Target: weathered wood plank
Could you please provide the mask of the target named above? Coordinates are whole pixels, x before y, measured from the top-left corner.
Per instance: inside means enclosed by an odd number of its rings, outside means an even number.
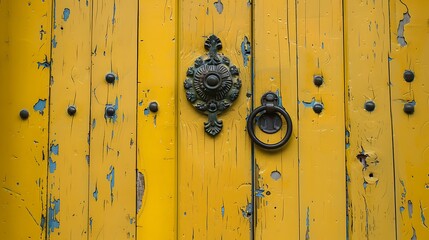
[[[255,239],[278,239],[280,235],[284,239],[299,239],[299,208],[298,185],[298,148],[297,83],[296,12],[295,1],[254,1],[254,48],[253,52],[254,62],[254,82],[253,103],[255,108],[261,106],[260,99],[268,90],[279,95],[282,105],[292,118],[293,133],[285,147],[276,151],[268,151],[255,146],[254,155],[256,165],[255,170],[256,177],[255,182]],[[277,134],[265,134],[255,126],[258,137],[264,142],[271,144],[278,142],[286,135],[286,123],[283,119],[283,127]]]
[[[178,56],[180,60],[178,70],[178,186],[178,239],[250,239],[251,230],[252,208],[251,183],[251,160],[250,143],[245,130],[245,123],[244,119],[252,101],[246,97],[246,93],[251,91],[249,44],[251,39],[251,8],[246,1],[218,1],[214,3],[205,1],[187,1],[179,1],[179,28]],[[183,86],[187,71],[198,57],[205,55],[204,42],[212,33],[219,37],[223,45],[221,52],[229,58],[232,64],[236,65],[240,71],[240,78],[243,84],[238,99],[219,117],[223,122],[223,129],[217,136],[213,137],[204,132],[204,124],[207,120],[207,116],[199,113],[187,100]]]
[[[139,8],[139,76],[138,97],[139,101],[138,112],[138,182],[139,186],[137,200],[138,215],[137,224],[137,233],[138,239],[177,239],[177,233],[177,106],[177,95],[178,87],[182,90],[176,75],[178,62],[177,55],[177,0],[162,2],[155,0],[150,1],[140,1]],[[158,112],[150,112],[149,105],[155,101],[158,105]]]
[[[299,110],[299,170],[300,206],[300,239],[324,239],[327,235],[331,239],[346,239],[346,224],[345,220],[346,212],[345,202],[346,198],[345,183],[344,110],[343,35],[343,22],[342,1],[338,0],[323,1],[317,0],[305,0],[297,2],[298,88]],[[318,88],[312,81],[315,76],[323,76],[323,84]],[[312,109],[319,104],[324,107],[319,115]]]
[[[429,199],[429,113],[429,83],[428,79],[429,73],[429,50],[428,46],[429,38],[429,20],[428,15],[429,1],[422,1],[396,0],[390,2],[391,49],[390,58],[390,76],[392,96],[391,97],[394,145],[396,184],[396,205],[397,233],[398,239],[429,239],[428,217]],[[410,82],[406,81],[404,75],[407,70],[414,74],[414,79],[408,78]],[[414,113],[408,114],[404,112],[405,106],[414,109]]]
[[[110,1],[95,0],[93,4],[92,45],[91,117],[90,148],[90,178],[89,239],[134,239],[136,228],[136,128],[137,78],[137,34],[138,8],[137,1]],[[107,74],[112,74],[115,76],[106,78]]]
[[[49,139],[50,152],[48,158],[48,204],[49,209],[48,214],[49,223],[48,239],[88,239],[88,202],[89,152],[88,133],[89,135],[91,56],[91,15],[92,6],[83,1],[58,0],[54,2],[52,49],[51,84]],[[76,111],[73,116],[73,107]]]

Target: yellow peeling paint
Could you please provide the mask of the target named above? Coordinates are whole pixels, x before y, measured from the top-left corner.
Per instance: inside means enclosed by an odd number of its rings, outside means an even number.
[[[0,146],[0,179],[1,184],[0,195],[0,239],[44,239],[46,232],[46,185],[48,148],[47,150],[48,137],[49,89],[51,21],[51,1],[19,1],[7,0],[0,2],[0,69],[2,76],[0,91],[0,100],[3,111],[0,120],[1,131]],[[21,120],[19,113],[25,108],[29,113],[28,120]]]
[[[89,144],[88,140],[90,109],[90,101],[91,51],[91,14],[92,6],[86,5],[85,1],[55,1],[55,16],[53,25],[52,48],[52,58],[50,112],[49,138],[48,187],[48,208],[52,209],[48,214],[48,220],[53,220],[54,224],[50,224],[48,230],[48,239],[88,239],[88,201],[89,153]],[[75,115],[68,115],[68,107],[76,107]],[[55,213],[55,208],[59,208],[59,212]],[[55,221],[59,223],[55,226]]]
[[[137,87],[137,17],[138,7],[136,1],[109,1],[93,0],[92,35],[91,117],[90,146],[90,152],[89,215],[89,239],[136,239],[136,218],[136,119]],[[107,83],[105,77],[109,72],[117,75],[114,83]],[[115,110],[112,117],[107,116],[106,111],[109,107]]]
[[[22,1],[0,0],[0,70],[2,77],[0,92],[2,107],[0,149],[0,239],[283,239],[374,239],[429,239],[429,107],[429,93],[427,79],[429,75],[429,26],[427,2],[406,0],[375,1],[307,0],[294,1],[232,0],[198,1],[191,0],[141,1],[66,0]],[[186,99],[184,84],[188,69],[198,57],[205,55],[204,42],[212,33],[219,37],[224,47],[220,51],[239,69],[242,86],[238,99],[218,117],[223,121],[223,130],[213,138],[203,130],[208,116],[199,113]],[[292,136],[286,146],[276,151],[267,151],[252,144],[246,129],[246,121],[251,111],[260,105],[260,96],[269,91],[275,92],[294,122]],[[284,122],[281,131],[270,136],[255,127],[256,135],[265,142],[274,143],[284,136],[286,127]],[[408,70],[415,74],[414,80],[408,84],[402,75]],[[406,103],[414,104],[415,112],[409,116],[403,109]],[[318,88],[313,82],[314,76],[322,76],[325,82]],[[18,114],[23,109],[29,110],[29,118],[23,121]],[[324,108],[320,114],[314,113],[313,106],[319,102]],[[364,110],[367,101],[374,101],[374,111]],[[158,112],[149,111],[150,102],[158,103]],[[76,106],[76,114],[71,117],[66,110],[71,106]],[[106,82],[106,74],[114,74],[113,83]]]
[[[343,26],[342,1],[338,0],[323,1],[315,0],[305,0],[297,2],[297,9],[298,85],[299,115],[299,181],[300,203],[300,239],[324,239],[328,234],[330,239],[346,239],[346,225],[345,221],[346,211],[345,204],[346,200],[345,185],[344,112],[344,86],[343,59]],[[323,104],[324,108],[320,114],[316,114],[311,107],[313,101]],[[313,78],[316,74],[324,77],[324,84],[318,88],[313,83]]]
[[[429,86],[428,82],[429,70],[429,50],[428,46],[429,38],[429,20],[427,12],[429,8],[429,1],[398,1],[391,1],[390,8],[391,43],[390,64],[391,97],[394,144],[395,167],[396,205],[397,233],[398,239],[429,239],[429,166]],[[405,103],[415,101],[415,112],[411,115],[407,115],[403,110]],[[405,70],[414,71],[415,77],[411,83],[406,82],[403,77]],[[404,18],[407,12],[410,17],[409,21],[404,20],[403,33],[401,35],[401,22]],[[407,45],[401,46],[397,39],[402,36]]]
[[[296,22],[295,1],[277,1],[273,2],[263,1],[255,1],[253,5],[254,9],[254,71],[255,71],[253,101],[254,107],[260,106],[260,98],[268,91],[277,93],[281,98],[282,105],[292,118],[293,134],[286,146],[279,151],[267,151],[258,147],[254,148],[255,166],[255,227],[255,239],[275,239],[281,236],[287,236],[287,239],[299,239],[299,209],[298,186],[298,138],[297,103],[296,38]],[[283,129],[274,135],[265,134],[256,127],[258,138],[267,143],[279,142],[286,133],[286,124],[283,122]]]
[[[138,189],[137,204],[138,209],[137,230],[138,239],[176,239],[177,233],[177,125],[176,121],[177,115],[177,99],[176,95],[177,87],[182,85],[176,76],[177,70],[177,35],[176,31],[177,21],[177,1],[173,0],[162,4],[157,0],[139,2],[139,65],[138,98],[138,165],[140,189]],[[151,112],[148,105],[155,101],[158,105],[158,112]]]
[[[347,113],[346,128],[346,139],[348,212],[347,221],[349,239],[396,239],[395,222],[393,156],[390,107],[389,70],[389,49],[390,45],[389,34],[388,4],[383,1],[369,1],[364,4],[353,1],[347,1],[345,7],[345,29],[346,95],[346,109]],[[376,105],[373,111],[364,110],[366,102],[372,102]]]
[[[246,92],[251,92],[251,80],[250,76],[251,62],[244,62],[240,46],[245,39],[251,40],[251,9],[246,1],[222,1],[222,8],[209,1],[179,1],[178,32],[178,53],[179,65],[177,74],[178,112],[178,239],[209,239],[213,238],[232,239],[249,239],[251,235],[252,205],[251,186],[251,162],[250,141],[245,130],[245,117],[250,109],[251,100],[246,97]],[[223,129],[217,136],[213,137],[205,133],[204,126],[207,116],[199,113],[186,99],[183,83],[186,78],[187,69],[192,66],[196,58],[206,54],[204,47],[204,42],[212,33],[219,37],[223,45],[222,53],[226,55],[240,70],[240,78],[243,84],[238,98],[229,109],[219,116],[223,123]]]

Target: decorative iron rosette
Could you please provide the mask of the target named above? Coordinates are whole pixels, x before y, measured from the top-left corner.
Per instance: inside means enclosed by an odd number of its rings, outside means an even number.
[[[208,122],[204,123],[206,132],[211,135],[214,136],[220,132],[223,126],[222,121],[217,119],[217,115],[222,113],[226,109],[231,106],[232,102],[237,99],[241,86],[241,81],[239,78],[239,71],[237,67],[231,64],[230,59],[217,52],[222,49],[222,44],[220,39],[213,34],[205,41],[204,46],[209,53],[205,56],[200,57],[195,60],[194,65],[187,70],[187,77],[184,82],[184,86],[186,93],[187,100],[198,110],[202,113],[208,115]]]

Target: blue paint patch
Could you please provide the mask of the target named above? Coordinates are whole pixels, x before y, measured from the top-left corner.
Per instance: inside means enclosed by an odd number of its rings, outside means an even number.
[[[415,227],[412,227],[413,231],[413,237],[412,235],[411,240],[417,240],[416,232],[414,228]]]
[[[145,108],[144,111],[144,115],[147,116],[150,114],[150,110],[147,108]]]
[[[92,217],[89,218],[90,232],[92,232],[92,229],[93,221]]]
[[[59,144],[51,144],[50,151],[52,153],[55,155],[58,155],[59,153]]]
[[[247,37],[248,36],[245,36],[243,42],[241,44],[241,52],[242,54],[244,67],[247,67],[249,59],[251,52],[251,45]]]
[[[368,184],[365,180],[363,183],[363,188],[366,189]]]
[[[394,59],[389,56],[388,58],[388,62],[392,61]]]
[[[57,47],[56,35],[55,34],[52,40],[52,47],[55,48]]]
[[[90,155],[86,155],[86,159],[88,166],[90,163]]]
[[[422,224],[427,228],[429,227],[427,226],[425,221],[426,219],[424,215],[424,213],[421,202],[420,203],[420,213]]]
[[[404,199],[405,199],[407,191],[406,192],[405,184],[403,180],[400,180],[400,182],[403,188],[403,193],[401,195],[403,200]]]
[[[350,137],[350,133],[347,129],[345,132],[345,136],[348,137]]]
[[[402,205],[399,209],[401,214],[404,212],[405,209]]]
[[[224,205],[222,205],[221,210],[222,218],[223,218],[225,213],[225,209]]]
[[[44,67],[41,69],[50,68],[51,64],[47,59],[47,56],[45,56],[45,58],[43,62],[37,62],[38,68],[39,70],[41,66],[42,67]]]
[[[278,88],[276,91],[276,94],[278,98],[278,106],[282,107],[282,98],[280,92],[280,91]]]
[[[142,106],[143,102],[144,101],[140,101],[138,104],[140,105],[138,106]]]
[[[49,169],[50,173],[54,173],[56,169],[56,162],[53,161],[51,157],[48,158],[49,164]]]
[[[411,200],[408,200],[408,214],[409,218],[412,218],[413,212],[413,204]]]
[[[69,19],[70,15],[70,9],[69,8],[65,8],[63,11],[63,20],[66,21]]]
[[[60,223],[57,218],[57,216],[60,210],[60,200],[52,200],[52,194],[50,197],[50,205],[48,211],[48,235],[58,229],[60,225]]]
[[[407,103],[409,103],[413,106],[417,105],[415,104],[417,103],[413,100],[413,101]]]
[[[93,119],[91,126],[93,130],[96,126],[96,119]]]
[[[313,98],[311,102],[302,101],[302,105],[303,104],[305,108],[312,108],[316,103],[315,98]]]
[[[115,170],[113,166],[110,166],[110,171],[107,175],[106,179],[109,181],[110,181],[111,200],[111,203],[113,203],[114,196],[113,194],[113,190],[115,183]]]
[[[264,189],[256,189],[255,192],[255,196],[258,197],[262,197],[260,198],[264,197],[263,192],[264,194]]]
[[[46,99],[39,99],[35,104],[33,107],[34,110],[39,112],[42,116],[44,114],[44,110],[46,107]]]
[[[98,199],[98,189],[96,184],[95,191],[93,192],[93,196],[96,202]]]
[[[42,230],[43,229],[45,228],[46,221],[46,217],[42,214],[40,222],[40,226]]]
[[[306,220],[306,234],[305,239],[308,240],[310,239],[310,212],[309,207],[307,207]]]

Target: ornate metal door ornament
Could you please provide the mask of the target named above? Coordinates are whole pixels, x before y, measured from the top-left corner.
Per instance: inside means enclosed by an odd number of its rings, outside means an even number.
[[[213,34],[205,41],[204,46],[209,53],[205,56],[200,57],[195,60],[194,65],[187,70],[187,77],[184,82],[184,86],[186,93],[187,100],[198,110],[202,113],[208,115],[208,122],[204,123],[205,131],[210,135],[214,136],[220,132],[223,126],[222,121],[217,119],[217,115],[222,113],[226,109],[231,106],[232,102],[237,99],[241,86],[241,81],[239,78],[239,71],[237,67],[231,64],[230,59],[217,52],[222,49],[222,44],[220,39]]]

